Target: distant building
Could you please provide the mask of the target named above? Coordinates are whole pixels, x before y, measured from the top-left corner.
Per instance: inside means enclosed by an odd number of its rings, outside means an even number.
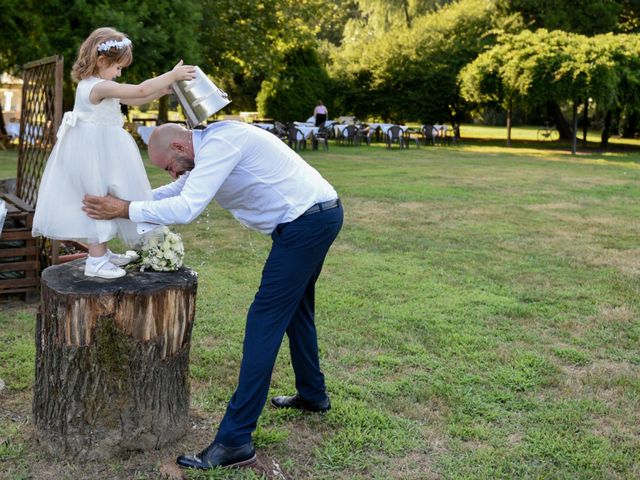
[[[0,109],[4,117],[5,124],[19,121],[21,109],[22,86],[23,82],[20,78],[14,77],[7,73],[0,73]]]

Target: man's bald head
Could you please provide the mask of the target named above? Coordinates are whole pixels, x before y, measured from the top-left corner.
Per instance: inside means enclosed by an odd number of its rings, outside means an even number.
[[[192,142],[192,133],[180,125],[171,123],[166,123],[153,129],[152,133],[149,139],[148,148],[149,159],[155,165],[167,171],[175,178],[194,168],[194,154]]]
[[[149,157],[152,162],[157,165],[154,159],[159,158],[165,155],[171,150],[171,146],[173,143],[183,141],[184,134],[189,133],[186,129],[179,125],[171,123],[167,123],[154,128],[149,139],[148,148]]]

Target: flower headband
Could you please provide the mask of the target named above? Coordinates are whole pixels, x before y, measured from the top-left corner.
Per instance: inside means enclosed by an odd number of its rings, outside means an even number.
[[[127,38],[123,38],[125,39],[119,41],[117,40],[112,40],[106,41],[102,43],[97,46],[97,52],[105,52],[111,49],[111,48],[115,48],[119,50],[131,45],[131,40]]]

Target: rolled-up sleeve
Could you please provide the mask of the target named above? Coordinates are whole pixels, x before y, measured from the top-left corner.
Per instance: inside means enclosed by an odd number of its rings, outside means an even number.
[[[191,222],[204,210],[214,197],[218,190],[241,159],[240,151],[224,139],[214,135],[210,135],[204,139],[195,155],[195,166],[191,172],[172,183],[154,190],[154,201],[135,201],[130,203],[129,210],[129,218],[135,222],[144,222],[160,224],[183,224]]]

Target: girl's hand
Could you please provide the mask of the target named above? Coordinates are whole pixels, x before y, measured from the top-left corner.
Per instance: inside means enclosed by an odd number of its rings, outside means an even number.
[[[181,60],[172,70],[173,75],[174,77],[174,81],[186,80],[190,80],[195,78],[195,67],[191,65],[183,65],[183,61]]]

